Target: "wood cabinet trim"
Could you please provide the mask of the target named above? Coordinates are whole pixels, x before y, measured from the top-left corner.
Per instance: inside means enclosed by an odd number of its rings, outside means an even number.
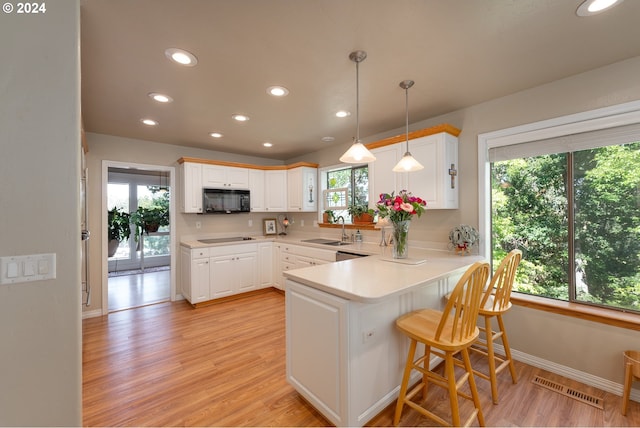
[[[444,132],[452,135],[458,137],[461,132],[461,130],[449,124],[442,124],[427,128],[410,132],[409,133],[409,140],[419,138]],[[402,142],[406,140],[406,134],[403,134],[387,138],[364,145],[370,150],[394,144]]]
[[[299,162],[287,165],[282,165],[266,166],[235,162],[206,159],[187,157],[183,157],[177,160],[178,164],[189,163],[195,163],[242,168],[262,170],[286,170],[301,167],[308,167],[315,168],[319,167],[317,163],[303,162]]]

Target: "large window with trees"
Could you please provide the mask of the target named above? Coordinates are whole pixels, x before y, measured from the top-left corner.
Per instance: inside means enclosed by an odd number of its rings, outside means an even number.
[[[490,188],[490,252],[495,266],[513,248],[522,249],[524,257],[517,274],[515,291],[556,299],[601,306],[628,311],[640,311],[640,126],[631,125],[516,144],[496,146],[488,149]]]

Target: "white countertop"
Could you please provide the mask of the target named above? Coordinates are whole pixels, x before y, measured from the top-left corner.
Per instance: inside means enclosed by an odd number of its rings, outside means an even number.
[[[394,261],[390,258],[391,248],[387,247],[378,249],[378,255],[287,271],[283,273],[287,278],[292,280],[346,299],[366,303],[375,303],[393,295],[408,292],[412,288],[428,282],[436,281],[457,272],[463,273],[474,262],[483,260],[482,256],[458,256],[447,252],[410,248],[409,253],[410,258],[416,260],[427,260],[423,263],[412,265]]]

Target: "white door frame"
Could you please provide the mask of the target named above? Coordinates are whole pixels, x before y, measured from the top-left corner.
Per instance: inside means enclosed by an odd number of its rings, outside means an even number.
[[[102,245],[101,254],[102,276],[102,315],[106,315],[109,313],[108,298],[108,258],[103,256],[108,255],[107,216],[107,212],[108,172],[109,168],[117,168],[169,172],[169,183],[171,191],[169,208],[170,224],[170,301],[176,301],[176,241],[175,232],[176,228],[175,221],[175,167],[171,166],[130,163],[116,161],[102,160],[102,196],[101,233]]]

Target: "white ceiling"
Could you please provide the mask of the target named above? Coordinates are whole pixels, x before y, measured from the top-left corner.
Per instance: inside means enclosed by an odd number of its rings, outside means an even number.
[[[397,84],[408,78],[417,82],[409,91],[410,124],[425,119],[640,55],[640,0],[627,0],[617,7],[592,17],[578,17],[575,12],[581,0],[81,0],[82,47],[82,108],[85,131],[284,160],[352,140],[355,135],[356,69],[348,57],[352,50],[365,50],[369,56],[360,65],[360,137],[364,137],[405,126],[405,93]],[[199,61],[196,67],[181,67],[167,60],[163,51],[171,47],[183,48],[195,54]],[[288,97],[276,98],[266,94],[267,86],[282,85],[290,90]],[[146,95],[150,92],[163,92],[175,100],[168,105],[156,103]],[[249,115],[251,120],[241,125],[230,118],[235,112]],[[151,128],[140,123],[142,117],[156,118],[160,125]],[[353,114],[341,120],[334,113],[344,108]],[[215,130],[225,135],[216,141],[207,134]],[[334,144],[320,141],[324,136],[335,136]],[[263,141],[272,141],[273,148],[263,148]]]

